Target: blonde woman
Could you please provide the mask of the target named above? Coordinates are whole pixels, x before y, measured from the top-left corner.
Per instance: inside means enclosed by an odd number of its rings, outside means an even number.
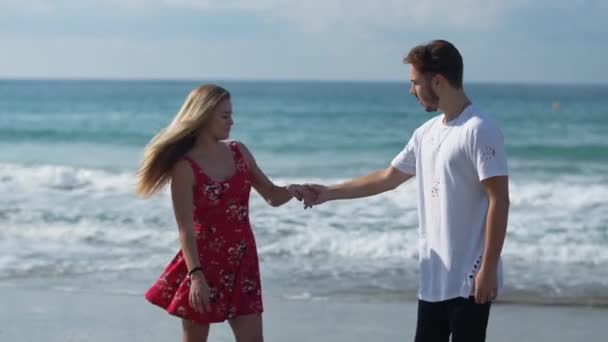
[[[210,323],[228,321],[238,342],[251,341],[263,341],[262,326],[263,309],[258,258],[254,236],[248,219],[249,195],[252,186],[271,206],[280,206],[296,196],[300,201],[306,189],[298,185],[280,187],[273,184],[259,168],[250,152],[241,142],[227,141],[233,121],[231,99],[228,91],[216,85],[203,85],[192,91],[169,127],[159,133],[147,146],[142,164],[138,172],[137,193],[144,198],[170,184],[173,207],[178,228],[181,249],[167,267],[159,279],[145,294],[147,300],[174,315],[182,318],[183,341],[207,341]]]

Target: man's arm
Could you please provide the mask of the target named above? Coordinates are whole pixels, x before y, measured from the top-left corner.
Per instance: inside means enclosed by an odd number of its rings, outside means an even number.
[[[341,184],[327,187],[320,185],[308,185],[309,188],[317,194],[316,198],[305,198],[305,207],[310,207],[328,201],[342,199],[351,199],[371,196],[382,193],[386,191],[394,189],[401,184],[410,179],[413,175],[402,172],[390,165],[387,169],[378,170],[367,175],[350,180]]]
[[[490,301],[496,296],[497,284],[497,274],[498,262],[503,246],[506,234],[509,204],[508,176],[497,176],[492,178],[484,179],[481,183],[488,197],[488,211],[486,221],[486,237],[482,265],[476,280],[475,293],[476,302],[483,303]]]

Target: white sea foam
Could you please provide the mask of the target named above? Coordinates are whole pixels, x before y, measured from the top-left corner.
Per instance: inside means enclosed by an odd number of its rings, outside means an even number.
[[[136,269],[162,268],[179,248],[176,231],[167,190],[145,201],[137,200],[133,192],[134,173],[49,165],[0,164],[0,277],[39,276],[106,271],[121,272]],[[350,273],[373,274],[378,286],[382,287],[382,276],[395,278],[388,273],[401,267],[408,274],[416,268],[417,222],[415,182],[408,182],[394,191],[366,199],[331,202],[309,210],[301,210],[301,203],[294,201],[280,208],[269,208],[257,194],[252,196],[250,217],[258,240],[258,249],[265,268],[283,272],[286,278],[293,272],[308,277],[340,277]],[[543,284],[558,289],[574,286],[584,288],[604,284],[608,267],[608,185],[593,178],[561,176],[542,183],[537,180],[515,179],[511,181],[511,207],[508,236],[504,250],[506,273],[518,277],[524,289],[532,289]],[[279,178],[273,180],[279,184],[307,182],[338,183],[342,179],[298,178]],[[579,275],[574,279],[567,274]]]

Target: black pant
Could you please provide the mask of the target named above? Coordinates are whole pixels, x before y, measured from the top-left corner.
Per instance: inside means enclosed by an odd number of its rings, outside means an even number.
[[[439,302],[428,302],[419,300],[418,305],[418,315],[415,342],[448,342],[450,334],[452,334],[452,342],[481,342],[485,341],[486,331],[489,315],[491,303],[481,304],[476,304],[473,297],[468,298],[457,298]]]

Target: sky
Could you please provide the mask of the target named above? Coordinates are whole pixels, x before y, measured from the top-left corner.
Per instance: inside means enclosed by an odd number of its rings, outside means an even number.
[[[208,79],[279,80],[374,80],[409,81],[408,66],[403,64],[402,59],[413,46],[435,39],[447,39],[457,46],[464,58],[465,81],[519,83],[608,83],[608,1],[602,0],[250,0],[0,0],[0,78]]]

